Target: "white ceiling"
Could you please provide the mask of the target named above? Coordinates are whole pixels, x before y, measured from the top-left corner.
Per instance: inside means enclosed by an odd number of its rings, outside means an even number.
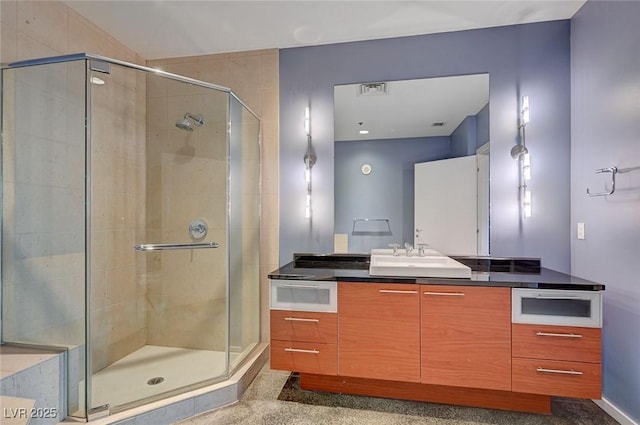
[[[489,101],[489,74],[477,74],[471,75],[387,82],[388,94],[360,95],[358,89],[359,84],[334,86],[335,119],[335,141],[344,141],[412,138],[417,137],[449,136],[467,116],[477,114]],[[443,122],[443,126],[434,126],[433,122]],[[359,130],[368,130],[369,134],[360,134]]]
[[[587,0],[506,0],[500,1],[478,0],[428,0],[416,1],[382,0],[375,1],[361,0],[334,1],[326,0],[245,1],[193,0],[65,0],[68,5],[148,60],[171,57],[179,57],[274,48],[286,48],[464,30],[571,18]],[[468,97],[440,96],[462,86],[461,81],[451,86],[433,86],[433,82],[443,79],[422,80],[425,87],[413,88],[408,84],[393,82],[389,96],[360,98],[355,96],[355,88],[336,88],[336,140],[362,140],[449,135],[466,115],[474,115],[486,103],[482,93],[476,98],[474,89],[467,89]],[[358,135],[359,121],[369,126],[370,135]],[[455,97],[457,109],[445,110],[442,105]],[[432,127],[434,121],[445,121],[445,127]]]
[[[352,0],[348,1],[310,0],[269,1],[163,0],[66,0],[67,4],[146,59],[188,56],[273,48],[284,48],[463,30],[571,18],[586,0],[533,0],[487,1],[483,0],[413,1],[386,0],[378,1]]]

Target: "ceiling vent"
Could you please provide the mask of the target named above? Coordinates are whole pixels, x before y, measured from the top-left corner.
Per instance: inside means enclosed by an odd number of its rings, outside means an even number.
[[[443,127],[445,124],[445,122],[435,122],[431,124],[433,125],[431,126],[438,127]]]
[[[381,83],[367,83],[358,85],[358,95],[364,96],[387,95],[388,93],[388,84],[383,82]]]

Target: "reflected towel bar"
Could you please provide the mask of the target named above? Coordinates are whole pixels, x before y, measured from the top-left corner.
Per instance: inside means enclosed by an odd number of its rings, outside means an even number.
[[[354,218],[353,222],[352,233],[356,234],[357,230],[356,229],[357,223],[380,222],[382,222],[386,224],[386,229],[381,232],[387,233],[391,234],[391,229],[389,219],[387,218]],[[368,231],[360,230],[360,232],[372,232],[372,231]],[[380,232],[382,231],[377,230],[379,231],[373,231],[375,232]]]
[[[207,242],[205,243],[188,243],[166,244],[146,244],[138,245],[134,246],[134,250],[141,252],[148,251],[171,250],[198,249],[203,249],[218,248],[220,244],[213,242]]]

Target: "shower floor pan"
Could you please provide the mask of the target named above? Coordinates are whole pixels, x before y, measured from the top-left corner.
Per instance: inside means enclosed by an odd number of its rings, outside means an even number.
[[[146,345],[98,372],[92,376],[92,390],[93,407],[108,404],[114,407],[129,403],[206,380],[220,377],[225,371],[225,352]],[[252,347],[250,347],[242,353],[231,353],[231,369],[235,366]]]

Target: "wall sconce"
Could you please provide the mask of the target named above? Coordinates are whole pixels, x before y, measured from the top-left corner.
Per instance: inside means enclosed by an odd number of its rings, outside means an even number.
[[[532,213],[532,208],[531,191],[525,188],[524,190],[522,204],[524,217],[527,218],[531,217]]]
[[[523,96],[521,101],[520,114],[520,121],[518,128],[521,132],[521,144],[516,144],[511,150],[511,156],[519,162],[520,177],[519,192],[521,203],[521,209],[525,218],[531,217],[532,213],[531,191],[527,188],[527,183],[531,178],[531,160],[530,155],[526,146],[526,126],[530,121],[530,109],[528,96]]]
[[[523,96],[522,98],[521,113],[521,124],[523,127],[527,125],[528,124],[530,120],[530,116],[529,101],[528,96]]]
[[[531,180],[531,168],[530,155],[531,154],[527,153],[522,155],[522,172],[523,178],[525,182]]]
[[[307,138],[307,150],[303,157],[305,165],[305,180],[307,184],[307,191],[305,199],[305,218],[310,219],[312,214],[311,204],[312,186],[312,166],[316,163],[317,157],[312,147],[311,127],[310,116],[310,109],[307,105],[304,112],[304,127]]]

